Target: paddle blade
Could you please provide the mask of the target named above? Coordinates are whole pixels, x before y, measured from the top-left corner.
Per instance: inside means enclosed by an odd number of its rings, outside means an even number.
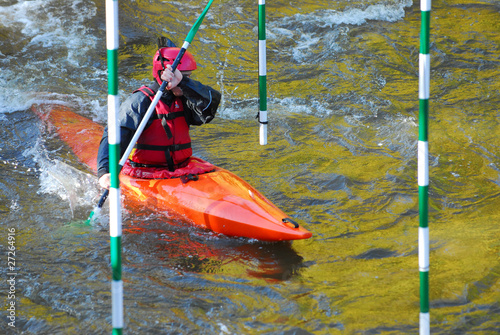
[[[191,43],[199,28],[212,3],[213,1],[214,0],[210,0],[209,2],[189,32],[185,40],[187,42],[190,44]]]
[[[96,207],[90,214],[88,219],[85,222],[86,225],[93,225],[93,223],[97,217],[98,217],[101,210],[101,208],[100,207]]]
[[[109,190],[105,190],[101,196],[97,205],[94,209],[94,210],[90,213],[89,218],[84,222],[89,225],[93,223],[93,222],[100,212],[109,194]]]

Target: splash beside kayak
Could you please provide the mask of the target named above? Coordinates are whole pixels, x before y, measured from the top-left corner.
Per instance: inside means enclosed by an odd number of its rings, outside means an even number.
[[[197,175],[193,178],[147,179],[137,178],[122,174],[120,176],[121,188],[127,202],[139,206],[146,206],[154,210],[174,212],[187,219],[194,224],[228,236],[243,237],[266,241],[279,241],[311,238],[312,233],[300,226],[248,183],[229,171],[214,165],[214,171]],[[32,109],[72,150],[79,159],[93,171],[97,171],[97,151],[103,130],[102,126],[76,113],[66,106],[58,104],[34,104]],[[199,158],[192,157],[197,162],[210,164]]]

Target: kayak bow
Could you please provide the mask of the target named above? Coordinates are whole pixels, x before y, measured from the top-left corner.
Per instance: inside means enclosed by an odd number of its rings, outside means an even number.
[[[214,171],[198,175],[197,178],[142,179],[120,174],[120,182],[126,201],[138,205],[144,205],[156,211],[167,211],[176,213],[194,224],[228,236],[244,237],[267,241],[277,241],[303,239],[311,237],[312,233],[300,226],[270,201],[244,180],[227,170],[214,166]],[[95,172],[97,168],[96,155],[102,133],[103,127],[75,113],[68,106],[49,104],[32,105],[32,110],[55,129],[59,136],[72,150],[79,159]],[[192,158],[203,162],[200,158]]]

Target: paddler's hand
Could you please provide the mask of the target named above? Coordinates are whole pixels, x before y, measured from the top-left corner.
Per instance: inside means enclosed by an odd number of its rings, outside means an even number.
[[[100,177],[98,181],[99,181],[100,186],[105,189],[109,189],[110,187],[110,173],[107,173]]]
[[[171,90],[176,87],[181,81],[183,77],[182,73],[177,69],[176,68],[175,73],[172,72],[172,68],[171,65],[167,65],[167,68],[162,72],[161,77],[162,80],[168,82],[167,87],[168,90]]]

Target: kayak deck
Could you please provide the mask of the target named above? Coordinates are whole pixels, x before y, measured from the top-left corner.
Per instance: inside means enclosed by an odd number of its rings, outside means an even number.
[[[277,241],[303,239],[311,237],[312,233],[297,224],[275,205],[244,180],[227,170],[216,166],[215,171],[198,175],[197,180],[181,180],[181,178],[161,179],[141,179],[121,174],[120,179],[122,190],[126,200],[140,206],[145,205],[157,211],[166,211],[173,212],[187,219],[194,224],[228,236],[251,238],[264,241]],[[97,168],[97,151],[102,134],[103,127],[88,119],[75,113],[68,106],[49,104],[32,105],[32,110],[54,129],[62,140],[68,144],[77,157],[95,172]]]
[[[301,239],[310,237],[311,233],[300,226],[296,228],[292,223],[282,221],[287,218],[287,215],[246,182],[225,169],[218,168],[213,172],[199,175],[199,180],[184,183],[178,178],[163,180],[148,180],[133,178],[122,174],[120,180],[124,187],[124,194],[129,194],[138,199],[144,200],[152,207],[176,212],[196,224],[215,232],[230,236],[247,237],[265,241],[275,241]]]

